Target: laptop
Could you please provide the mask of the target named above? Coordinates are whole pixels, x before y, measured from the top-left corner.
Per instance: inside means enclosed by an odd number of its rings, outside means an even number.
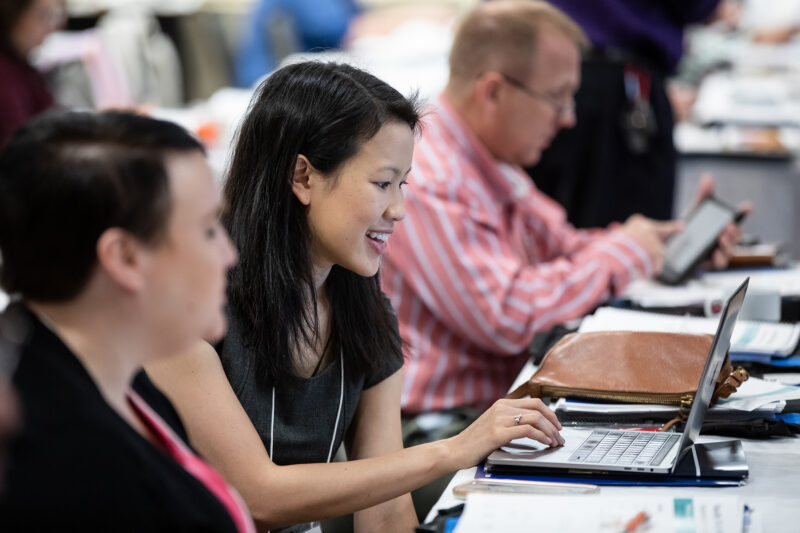
[[[747,466],[740,440],[703,444],[696,443],[709,406],[719,372],[730,346],[732,332],[744,299],[749,280],[748,277],[727,300],[703,370],[694,400],[683,432],[632,431],[575,427],[565,428],[560,432],[566,442],[563,447],[551,448],[530,439],[518,439],[492,453],[486,460],[486,469],[492,473],[530,471],[560,474],[619,473],[627,475],[674,475],[694,477],[706,477],[744,478],[747,474]]]

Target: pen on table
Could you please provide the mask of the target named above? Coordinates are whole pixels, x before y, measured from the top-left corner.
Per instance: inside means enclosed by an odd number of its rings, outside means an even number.
[[[648,516],[646,512],[641,511],[632,518],[627,522],[623,530],[623,533],[633,533],[639,531],[641,526],[648,521]]]
[[[489,493],[496,492],[531,494],[591,494],[599,492],[599,486],[591,484],[541,481],[490,479],[474,479],[468,482],[453,486],[453,494],[458,498],[464,499],[468,493],[477,492]]]

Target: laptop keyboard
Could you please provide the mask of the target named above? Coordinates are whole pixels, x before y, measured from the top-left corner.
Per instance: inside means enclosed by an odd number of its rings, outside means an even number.
[[[604,464],[611,465],[651,466],[659,465],[671,448],[680,438],[679,434],[644,431],[606,431],[598,430],[593,432],[569,458],[569,462]]]

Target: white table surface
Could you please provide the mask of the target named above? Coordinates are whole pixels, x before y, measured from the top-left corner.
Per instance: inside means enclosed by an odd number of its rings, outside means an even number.
[[[593,498],[607,496],[624,496],[634,493],[641,496],[682,496],[709,495],[709,491],[716,491],[720,494],[736,496],[760,514],[764,533],[781,532],[800,532],[800,437],[787,437],[764,440],[741,439],[747,458],[750,474],[744,485],[737,487],[640,487],[600,486],[600,493],[588,495],[576,495],[575,498]],[[432,520],[439,510],[451,507],[464,502],[454,497],[452,490],[454,486],[472,479],[476,471],[475,467],[457,472],[425,520]],[[519,376],[512,389],[532,375],[534,368],[529,362]],[[700,441],[731,440],[723,437],[702,436]],[[527,497],[535,498],[536,494]]]

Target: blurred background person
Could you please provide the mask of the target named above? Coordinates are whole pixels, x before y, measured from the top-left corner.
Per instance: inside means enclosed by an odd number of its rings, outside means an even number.
[[[658,220],[672,219],[677,155],[673,142],[673,113],[666,86],[668,76],[674,73],[683,50],[684,30],[688,25],[712,20],[721,0],[697,0],[692,2],[620,0],[597,2],[589,0],[549,0],[579,24],[591,41],[591,49],[586,53],[581,66],[581,85],[575,96],[576,125],[559,133],[538,164],[528,170],[539,189],[559,202],[567,211],[569,221],[579,228],[595,227],[623,221],[636,212]]]
[[[4,146],[14,131],[30,118],[54,105],[54,101],[42,75],[28,62],[32,51],[43,42],[48,35],[62,26],[67,18],[62,0],[3,0],[0,4],[0,82],[0,149]]]
[[[275,69],[283,57],[295,52],[321,50],[339,47],[348,30],[350,23],[360,10],[354,0],[259,0],[248,22],[235,65],[237,84],[243,87],[249,87],[262,77]]]
[[[742,14],[741,27],[750,34],[751,38],[756,42],[767,44],[786,44],[800,34],[800,0],[743,0],[742,5]]]

